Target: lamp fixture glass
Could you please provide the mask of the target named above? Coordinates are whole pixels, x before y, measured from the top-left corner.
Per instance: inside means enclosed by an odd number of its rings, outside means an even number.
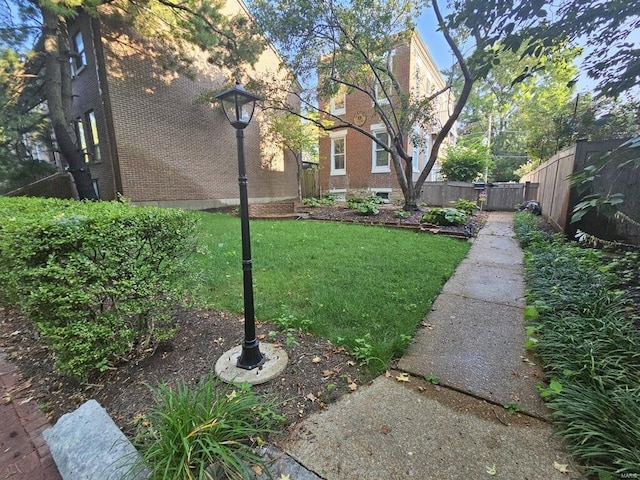
[[[219,94],[215,98],[221,100],[225,114],[231,125],[238,129],[243,129],[251,122],[255,107],[255,102],[261,98],[248,92],[237,82],[234,87]]]

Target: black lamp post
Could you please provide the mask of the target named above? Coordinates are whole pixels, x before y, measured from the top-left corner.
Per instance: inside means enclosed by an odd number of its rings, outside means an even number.
[[[241,230],[242,238],[244,301],[244,313],[245,319],[244,324],[245,336],[241,354],[237,361],[237,367],[247,370],[251,370],[260,366],[266,361],[260,350],[255,330],[255,321],[252,274],[252,266],[249,221],[247,185],[244,151],[244,129],[251,121],[258,96],[249,93],[237,82],[235,87],[216,95],[216,99],[221,100],[225,114],[231,125],[236,128],[238,167],[238,179],[240,198]]]

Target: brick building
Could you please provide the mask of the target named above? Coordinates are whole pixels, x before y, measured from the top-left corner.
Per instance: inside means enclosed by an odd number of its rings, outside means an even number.
[[[201,209],[238,204],[236,130],[230,126],[219,105],[195,102],[204,91],[224,88],[226,77],[222,71],[208,63],[204,53],[193,51],[195,79],[163,68],[150,40],[143,39],[127,25],[103,21],[85,15],[79,17],[70,28],[72,55],[73,112],[76,119],[76,130],[92,175],[94,186],[101,199],[114,199],[120,194],[134,203]],[[261,113],[257,111],[253,121],[245,131],[245,149],[250,202],[257,203],[296,198],[298,189],[296,160],[280,147],[267,143]],[[277,69],[280,62],[278,54],[269,46],[248,76],[253,76]],[[250,15],[240,0],[228,0],[225,7],[226,13]]]
[[[397,179],[394,166],[388,153],[380,148],[371,138],[353,129],[344,128],[335,130],[320,139],[319,147],[320,169],[319,179],[323,194],[333,194],[339,199],[349,195],[359,195],[374,193],[391,200],[401,200],[402,194]],[[408,43],[397,47],[391,53],[391,67],[403,91],[419,96],[429,95],[444,89],[445,83],[425,44],[416,31]],[[333,115],[367,129],[375,135],[385,137],[388,133],[375,112],[371,97],[359,90],[332,98],[328,105],[320,105]],[[421,147],[406,146],[413,154],[413,176],[415,181],[428,160],[434,138],[449,116],[452,100],[447,91],[434,99],[434,108],[428,131],[415,127],[414,133],[424,138]],[[427,180],[437,180],[439,168],[437,162]],[[449,144],[455,140],[455,127],[449,137]],[[389,100],[379,98],[377,87],[374,91],[379,103]]]

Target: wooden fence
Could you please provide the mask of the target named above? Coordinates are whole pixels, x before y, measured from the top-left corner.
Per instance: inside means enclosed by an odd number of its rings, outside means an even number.
[[[460,199],[464,199],[472,201],[478,201],[484,196],[483,209],[494,211],[513,211],[526,200],[536,200],[537,184],[531,183],[496,183],[488,184],[484,190],[475,188],[473,184],[464,182],[448,182],[425,182],[422,190],[421,201],[430,206],[448,207]]]
[[[595,194],[605,195],[609,193],[620,193],[624,195],[624,202],[618,206],[621,212],[637,220],[640,216],[640,174],[630,165],[621,170],[620,165],[637,155],[631,148],[624,151],[616,151],[614,160],[601,170],[585,191],[580,192],[571,187],[568,177],[572,173],[580,171],[600,157],[616,150],[625,140],[614,140],[594,142],[580,140],[574,145],[558,153],[520,180],[539,183],[538,199],[542,208],[542,213],[554,227],[573,238],[578,229],[607,240],[622,240],[640,245],[640,228],[631,222],[619,221],[598,214],[595,209],[587,214],[580,222],[571,223],[572,210],[586,195]]]
[[[19,189],[6,193],[5,196],[29,196],[68,199],[77,199],[78,196],[73,178],[71,174],[67,172],[59,172],[39,180]]]
[[[320,188],[318,171],[318,167],[313,167],[307,168],[301,170],[300,174],[301,192],[302,198],[320,198]]]

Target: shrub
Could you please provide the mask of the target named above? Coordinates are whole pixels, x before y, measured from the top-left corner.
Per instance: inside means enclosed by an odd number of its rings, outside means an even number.
[[[351,209],[362,215],[375,215],[379,214],[379,210],[377,206],[385,201],[377,195],[373,194],[365,198],[361,197],[353,197],[347,200],[347,206]]]
[[[460,198],[454,205],[456,209],[462,211],[468,215],[472,215],[475,210],[477,206],[475,202]]]
[[[54,351],[57,366],[62,373],[85,379],[93,370],[105,370],[110,363],[135,351],[143,353],[174,334],[173,309],[182,298],[176,281],[187,273],[186,257],[194,248],[195,217],[189,212],[148,207],[138,208],[115,202],[82,202],[20,198],[0,199],[0,280],[5,286],[2,300],[16,305],[34,322]]]
[[[442,208],[436,207],[429,210],[429,211],[422,215],[422,221],[433,224],[446,226],[451,225],[461,225],[466,223],[468,217],[464,212],[454,208]]]
[[[260,442],[260,437],[272,432],[273,427],[282,421],[282,417],[276,413],[276,404],[271,398],[256,395],[247,385],[237,389],[220,383],[214,376],[208,376],[192,389],[182,381],[173,389],[163,384],[155,389],[155,404],[148,417],[145,428],[140,431],[134,442],[140,451],[145,466],[137,466],[136,471],[147,467],[151,472],[151,479],[176,480],[191,478],[254,478],[251,465],[263,465],[263,461],[254,450],[253,443]]]
[[[541,358],[548,376],[552,378],[549,388],[541,388],[560,432],[564,437],[572,453],[586,464],[588,474],[597,474],[599,478],[612,478],[635,473],[640,462],[640,431],[637,427],[640,421],[640,333],[634,325],[638,312],[618,286],[627,282],[626,267],[619,271],[616,264],[606,265],[602,252],[577,246],[556,235],[545,234],[537,230],[537,220],[530,212],[516,213],[515,228],[525,251],[529,331],[538,335],[534,342],[527,342]]]
[[[303,205],[309,207],[329,206],[335,204],[335,199],[331,194],[320,199],[314,198],[307,198],[302,201]]]

